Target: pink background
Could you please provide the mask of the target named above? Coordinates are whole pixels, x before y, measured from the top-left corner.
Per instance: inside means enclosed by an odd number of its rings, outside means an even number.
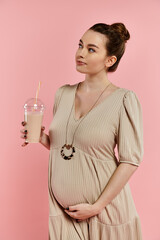
[[[141,103],[143,110],[144,134],[144,158],[140,166],[129,181],[137,210],[141,219],[142,231],[144,240],[160,240],[159,216],[160,212],[160,196],[159,185],[160,181],[159,134],[160,111],[158,105],[159,101],[160,81],[159,65],[160,41],[160,0],[142,0],[130,1],[126,0],[112,1],[103,0],[97,1],[88,0],[74,1],[25,0],[21,1],[0,0],[0,77],[1,125],[0,144],[1,148],[0,173],[0,240],[27,240],[31,239],[48,240],[48,234],[48,167],[49,151],[40,144],[31,144],[24,148],[20,145],[25,141],[20,136],[21,122],[23,118],[23,104],[29,98],[35,96],[38,82],[42,81],[39,97],[43,100],[47,107],[44,118],[43,124],[46,128],[46,134],[52,119],[52,114],[55,90],[65,83],[73,84],[84,79],[84,75],[76,71],[74,59],[79,40],[85,31],[95,23],[102,22],[109,24],[116,22],[123,22],[129,30],[131,37],[127,44],[127,48],[116,72],[108,75],[110,81],[119,86],[135,91]]]

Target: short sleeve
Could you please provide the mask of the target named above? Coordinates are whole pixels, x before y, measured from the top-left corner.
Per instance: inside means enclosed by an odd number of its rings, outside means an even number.
[[[60,100],[62,96],[62,94],[66,86],[70,84],[66,84],[64,85],[63,85],[56,90],[54,99],[53,112],[53,116],[54,116],[57,110]]]
[[[119,158],[119,162],[123,162],[132,164],[138,166],[139,166],[143,158],[144,151],[143,146],[143,125],[142,108],[138,98],[135,93],[131,90],[128,90],[124,95],[123,99],[123,103],[120,110],[119,126],[118,130],[117,143],[118,154]]]

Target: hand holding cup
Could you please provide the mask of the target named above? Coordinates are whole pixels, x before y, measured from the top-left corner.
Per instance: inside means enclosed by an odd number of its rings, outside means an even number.
[[[27,135],[28,131],[24,128],[25,129],[21,129],[20,132],[24,135],[21,135],[21,138],[26,139],[27,139]],[[43,134],[43,130],[44,132],[45,128],[43,125],[41,128],[41,131],[40,138]],[[25,141],[21,146],[23,146],[23,147],[27,145],[29,142]],[[23,121],[21,122],[22,126],[25,126],[27,124],[25,123],[27,122]]]

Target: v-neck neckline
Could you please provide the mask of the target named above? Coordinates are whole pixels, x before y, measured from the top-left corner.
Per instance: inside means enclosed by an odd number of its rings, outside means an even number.
[[[73,107],[72,111],[73,109],[72,113],[74,121],[77,122],[84,118],[88,113],[88,112],[84,115],[78,119],[75,118],[75,100],[77,89],[80,83],[80,82],[75,85],[74,94],[73,103]],[[90,110],[91,113],[93,111],[101,105],[109,98],[116,92],[118,91],[116,90],[123,89],[119,87],[111,93],[106,97],[104,97],[106,98],[102,100],[104,101],[102,101],[97,105]]]

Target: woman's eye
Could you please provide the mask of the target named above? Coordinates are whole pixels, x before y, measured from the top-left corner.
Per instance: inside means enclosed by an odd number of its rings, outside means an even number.
[[[95,50],[91,48],[88,48],[93,50],[94,53],[95,51]]]
[[[91,50],[89,49],[93,50],[94,53],[95,51],[95,50],[91,48],[88,49]],[[79,47],[83,45],[79,44],[78,43]]]

